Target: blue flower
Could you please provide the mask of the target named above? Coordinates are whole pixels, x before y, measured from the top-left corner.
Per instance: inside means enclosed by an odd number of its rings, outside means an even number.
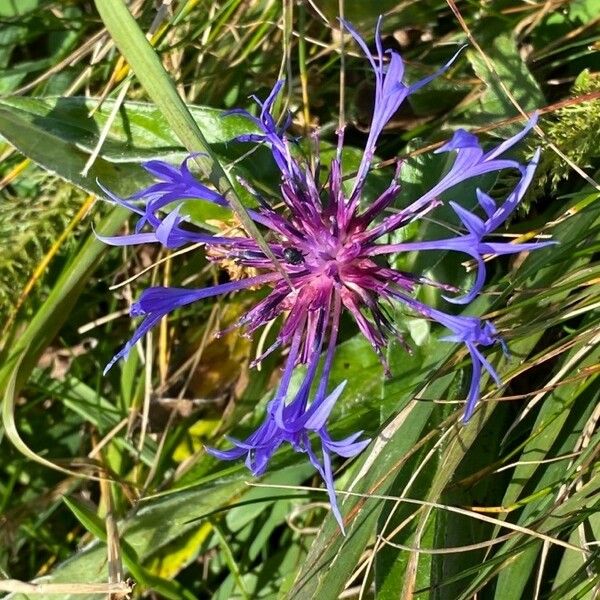
[[[434,286],[447,292],[461,292],[448,283],[435,282],[418,273],[399,271],[385,261],[389,253],[440,250],[464,253],[474,258],[478,267],[473,287],[461,296],[446,297],[447,301],[467,305],[481,290],[486,276],[484,257],[535,250],[552,242],[513,244],[486,240],[515,210],[532,179],[540,152],[526,165],[505,154],[524,137],[535,124],[535,114],[518,134],[486,152],[474,135],[460,129],[438,152],[454,152],[454,163],[437,184],[410,205],[392,213],[386,212],[398,198],[402,173],[399,167],[387,190],[369,204],[362,194],[381,131],[403,101],[412,93],[445,71],[458,58],[456,53],[441,70],[411,85],[404,81],[404,64],[398,52],[383,50],[379,20],[375,38],[376,56],[349,23],[344,24],[362,49],[374,71],[376,83],[373,119],[360,164],[349,194],[344,191],[341,152],[331,161],[325,185],[319,173],[320,163],[302,160],[287,132],[289,118],[280,127],[271,110],[284,82],[278,81],[264,102],[259,101],[259,117],[242,111],[257,130],[238,138],[238,142],[266,144],[281,174],[280,194],[271,201],[255,193],[259,207],[248,214],[263,229],[269,248],[287,274],[285,278],[255,241],[238,229],[236,235],[218,236],[191,226],[180,211],[182,201],[210,202],[228,208],[228,200],[196,179],[185,160],[178,168],[154,159],[143,166],[156,181],[125,200],[105,190],[109,197],[139,216],[134,234],[100,238],[113,245],[156,243],[170,249],[193,243],[205,244],[208,259],[224,267],[232,264],[253,276],[201,289],[155,287],[145,290],[132,307],[131,315],[144,317],[130,340],[108,365],[125,356],[139,339],[174,309],[217,295],[263,287],[268,291],[236,324],[250,335],[279,317],[282,322],[273,344],[258,360],[279,348],[289,348],[280,383],[267,409],[264,423],[244,441],[232,439],[233,449],[209,449],[210,454],[226,460],[246,457],[246,465],[256,475],[263,473],[275,451],[283,444],[290,444],[296,451],[305,453],[325,482],[335,517],[344,529],[336,499],[332,471],[332,455],[354,457],[370,442],[357,433],[336,442],[329,434],[327,420],[345,385],[328,390],[341,316],[346,310],[386,366],[385,349],[391,337],[403,340],[401,332],[388,314],[387,305],[400,303],[416,313],[440,323],[452,332],[444,340],[466,345],[474,366],[463,419],[466,423],[476,408],[483,369],[499,382],[498,376],[481,349],[501,342],[492,323],[470,316],[455,316],[415,300],[414,295],[417,286]],[[441,204],[440,196],[470,178],[507,169],[516,170],[521,178],[503,203],[497,205],[483,190],[477,190],[478,207],[484,216],[450,201],[466,231],[445,239],[385,244],[382,238],[425,216]],[[297,392],[291,389],[292,372],[302,364],[306,371]],[[339,131],[338,148],[343,148],[343,131]]]

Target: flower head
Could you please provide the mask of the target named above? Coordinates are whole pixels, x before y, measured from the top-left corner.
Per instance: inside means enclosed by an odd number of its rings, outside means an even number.
[[[132,315],[144,317],[131,339],[108,366],[127,354],[133,344],[170,312],[182,306],[219,294],[263,286],[269,290],[236,324],[251,334],[280,316],[282,321],[274,343],[261,358],[281,346],[289,349],[282,377],[263,424],[244,441],[232,440],[233,450],[209,449],[212,454],[226,460],[246,456],[246,464],[255,475],[263,472],[274,452],[285,442],[306,455],[325,480],[336,519],[342,524],[333,486],[331,454],[353,457],[369,443],[358,433],[336,442],[328,434],[327,420],[344,384],[327,391],[342,312],[347,311],[385,364],[385,349],[390,338],[403,338],[388,309],[399,302],[418,314],[438,322],[453,332],[444,339],[465,344],[472,358],[473,372],[464,418],[470,418],[478,398],[482,368],[498,380],[495,371],[480,350],[499,341],[494,325],[475,317],[455,316],[418,302],[413,295],[419,285],[434,286],[454,295],[446,300],[465,305],[481,291],[485,277],[484,255],[497,255],[541,248],[545,243],[513,244],[489,241],[485,238],[504,222],[522,198],[537,165],[538,153],[527,166],[505,155],[535,124],[535,115],[521,132],[486,153],[475,136],[460,129],[438,152],[454,153],[454,164],[435,186],[408,206],[391,212],[400,190],[400,169],[384,193],[368,204],[363,195],[364,187],[380,133],[405,98],[450,67],[457,55],[433,75],[411,85],[404,82],[404,62],[395,51],[384,51],[377,26],[375,57],[352,26],[345,24],[365,53],[375,73],[376,87],[373,118],[362,160],[349,192],[343,186],[341,152],[330,162],[327,182],[321,183],[318,172],[299,158],[286,131],[289,120],[280,127],[272,113],[274,101],[284,82],[277,83],[255,117],[241,110],[257,129],[237,140],[267,145],[281,174],[280,195],[273,203],[257,195],[259,208],[248,213],[263,229],[269,248],[285,271],[285,278],[252,238],[242,235],[218,236],[190,228],[179,209],[181,201],[191,199],[229,206],[226,199],[197,180],[189,170],[189,158],[178,167],[152,160],[143,166],[157,181],[126,200],[108,195],[140,216],[134,234],[101,239],[116,245],[155,242],[169,248],[199,242],[208,246],[207,258],[217,263],[233,262],[256,276],[199,289],[154,287],[146,290],[132,307]],[[522,179],[500,207],[481,189],[476,196],[484,217],[451,202],[466,231],[450,238],[394,244],[385,243],[388,236],[440,206],[440,195],[465,180],[505,169],[517,169]],[[474,257],[479,269],[473,287],[463,294],[453,286],[394,268],[385,258],[401,251],[453,250]],[[306,364],[306,372],[299,388],[292,394],[290,384],[294,367]],[[312,442],[318,439],[321,457]],[[272,208],[283,201],[283,211]],[[344,140],[340,131],[339,149]],[[319,369],[322,351],[326,354]]]

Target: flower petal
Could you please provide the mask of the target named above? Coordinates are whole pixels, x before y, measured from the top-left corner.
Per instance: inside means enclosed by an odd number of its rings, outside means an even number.
[[[96,238],[106,244],[114,246],[124,246],[159,242],[155,233],[141,233],[118,236],[104,236],[96,233]]]
[[[411,85],[409,89],[409,93],[412,93],[423,87],[446,72],[448,69],[455,61],[464,49],[466,45],[458,49],[456,53],[451,57],[449,61],[440,68],[430,75],[418,81]]]
[[[465,226],[470,232],[479,237],[482,237],[486,232],[484,221],[472,213],[455,202],[450,201],[449,204]]]
[[[503,142],[494,149],[485,155],[485,160],[491,160],[502,154],[516,144],[527,135],[532,128],[537,124],[539,113],[535,111],[531,116],[522,130],[507,140]]]
[[[478,360],[472,360],[472,370],[471,381],[466,403],[464,413],[462,419],[462,423],[467,423],[470,419],[475,411],[476,405],[480,397],[481,364]]]
[[[326,397],[317,405],[312,405],[306,413],[307,418],[304,424],[304,428],[311,430],[319,430],[324,426],[328,417],[336,402],[342,393],[347,383],[347,379],[341,383]]]

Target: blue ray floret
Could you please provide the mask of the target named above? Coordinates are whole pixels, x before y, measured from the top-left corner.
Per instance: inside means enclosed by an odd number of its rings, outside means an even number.
[[[499,377],[481,349],[503,343],[492,323],[477,317],[451,314],[417,300],[414,294],[419,286],[433,286],[445,292],[449,303],[466,305],[481,292],[486,275],[484,258],[539,249],[553,242],[506,243],[487,239],[512,215],[532,180],[539,158],[539,150],[526,165],[507,154],[537,122],[535,114],[519,133],[486,152],[475,135],[459,129],[438,151],[455,156],[449,169],[433,187],[409,205],[389,213],[400,192],[402,173],[400,166],[386,191],[369,203],[362,194],[381,131],[406,97],[445,72],[456,59],[458,52],[436,73],[411,85],[404,80],[404,64],[399,54],[382,46],[379,21],[375,37],[375,55],[350,24],[344,23],[366,56],[375,74],[376,85],[373,117],[363,156],[348,193],[344,188],[341,152],[331,161],[325,184],[319,174],[320,164],[317,156],[312,162],[299,159],[294,140],[286,134],[290,119],[279,125],[272,108],[284,82],[278,81],[264,102],[257,100],[260,109],[258,118],[240,110],[255,130],[238,138],[241,143],[258,143],[268,147],[281,174],[280,195],[270,200],[256,194],[259,207],[248,214],[262,229],[271,251],[285,271],[286,278],[255,241],[237,227],[235,235],[218,235],[192,227],[180,210],[183,201],[208,202],[228,208],[227,199],[195,178],[187,159],[177,167],[155,159],[143,165],[156,181],[125,200],[106,190],[107,196],[139,216],[133,234],[100,238],[112,245],[157,243],[169,249],[197,243],[206,245],[208,259],[223,266],[234,264],[249,276],[202,289],[151,287],[132,305],[131,315],[143,317],[132,337],[106,368],[127,354],[138,340],[171,311],[209,297],[262,287],[268,290],[236,324],[250,335],[278,318],[281,324],[274,342],[258,361],[278,348],[289,349],[279,384],[267,408],[264,422],[245,440],[229,439],[234,447],[228,450],[209,448],[210,454],[225,460],[243,458],[254,475],[263,473],[276,450],[286,443],[306,455],[324,480],[335,517],[343,530],[343,519],[336,500],[331,456],[350,458],[361,452],[370,441],[359,432],[335,441],[328,431],[328,420],[345,384],[329,389],[341,316],[346,310],[387,368],[384,350],[392,337],[404,342],[401,331],[389,316],[387,305],[400,304],[421,317],[435,321],[451,332],[441,340],[465,345],[471,359],[472,373],[463,419],[466,423],[478,405],[483,370],[499,383]],[[519,174],[519,180],[503,202],[497,204],[484,190],[476,190],[476,208],[468,210],[457,200],[449,202],[465,228],[449,238],[387,244],[390,235],[435,210],[457,185],[486,173],[496,173],[507,169]],[[469,290],[460,290],[449,284],[394,268],[389,258],[399,252],[446,250],[469,255],[477,265],[476,279]],[[292,373],[301,365],[306,369],[299,386],[292,386]],[[338,132],[338,149],[343,147],[343,130]]]

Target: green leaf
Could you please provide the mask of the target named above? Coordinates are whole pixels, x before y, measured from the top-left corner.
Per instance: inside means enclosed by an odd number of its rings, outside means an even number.
[[[109,162],[133,163],[154,158],[176,162],[189,154],[158,108],[147,102],[125,101],[121,105],[112,123],[105,141],[99,154]],[[115,101],[109,97],[100,104],[100,99],[85,97],[62,97],[58,96],[32,97],[15,96],[1,99],[0,106],[24,114],[25,118],[46,131],[52,132],[57,139],[71,143],[91,155],[98,142],[98,133],[104,128],[115,105]],[[226,159],[238,158],[241,153],[230,143],[236,136],[257,131],[254,124],[248,119],[236,114],[227,115],[223,111],[207,107],[190,105],[189,109],[197,126],[206,131],[206,140],[215,152]]]
[[[114,100],[106,99],[99,108],[97,99],[78,97],[8,97],[0,100],[0,134],[20,151],[46,170],[91,193],[104,197],[100,183],[118,195],[126,196],[148,184],[151,179],[139,164],[147,160],[156,159],[179,164],[188,154],[159,110],[151,104],[140,102],[123,102],[101,147],[99,155],[86,177],[81,174],[90,156],[98,144],[100,133],[105,126],[114,107]],[[256,148],[250,157],[241,158],[248,148],[247,144],[231,143],[238,136],[256,131],[252,122],[240,115],[226,115],[221,111],[199,106],[190,106],[190,112],[198,125],[207,131],[207,140],[215,152],[226,161],[238,161],[236,168],[249,177],[257,177],[263,182],[271,182],[275,189],[278,178],[272,157],[265,148]],[[198,224],[212,218],[230,218],[230,211],[204,201],[185,201],[183,210]]]
[[[519,113],[498,81],[501,81],[524,110],[531,110],[545,106],[545,98],[539,86],[521,57],[517,44],[512,34],[503,34],[494,38],[493,42],[490,47],[483,47],[495,70],[491,72],[481,55],[474,49],[467,52],[468,59],[471,63],[476,74],[486,85],[486,90],[474,106],[470,108],[465,116],[465,120],[472,126],[477,124],[488,125],[490,121],[503,119]]]
[[[362,32],[366,39],[372,39],[377,19],[380,15],[386,15],[383,25],[389,27],[389,22],[394,22],[394,16],[398,18],[403,27],[422,26],[430,22],[438,9],[444,7],[444,3],[439,0],[422,0],[417,3],[400,4],[395,0],[380,0],[376,3],[366,2],[362,0],[344,0],[344,17],[354,25],[363,24]],[[339,0],[319,0],[318,6],[327,16],[331,22],[335,22],[339,15]]]
[[[18,16],[22,16],[36,9],[40,5],[40,0],[19,0],[18,3],[13,0],[0,0],[0,17],[5,18],[9,18]]]
[[[99,136],[114,107],[114,101],[107,98],[99,109],[97,99],[79,97],[13,97],[0,99],[0,134],[37,164],[88,191],[103,195],[97,181],[119,194],[128,194],[136,190],[149,179],[138,163],[152,158],[173,162],[180,162],[188,154],[158,109],[148,103],[136,102],[124,102],[112,124],[99,156],[87,177],[82,177],[81,172],[98,143]],[[229,160],[240,158],[242,148],[228,143],[236,137],[254,130],[250,121],[238,115],[224,117],[222,111],[196,106],[189,108],[196,123],[208,132],[207,141],[220,154]]]
[[[47,113],[44,117],[39,117],[33,112],[15,108],[0,101],[0,134],[21,152],[46,170],[87,191],[102,196],[103,194],[97,183],[98,180],[118,194],[128,195],[148,180],[144,173],[137,166],[133,169],[125,164],[110,162],[101,157],[97,159],[86,178],[81,173],[90,154],[77,147],[76,139],[66,139],[65,135],[57,135],[56,128],[52,128],[52,109],[48,108]],[[64,126],[63,132],[66,132],[68,126]],[[119,213],[124,217],[125,211]]]

